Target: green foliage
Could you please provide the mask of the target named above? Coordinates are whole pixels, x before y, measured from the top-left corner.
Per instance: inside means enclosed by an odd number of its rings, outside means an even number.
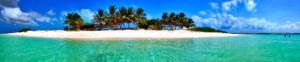
[[[159,30],[163,29],[163,28],[161,25],[160,27],[161,23],[159,19],[150,19],[152,20],[147,20],[146,23],[148,24],[143,24],[139,23],[138,26],[140,28],[148,29],[149,26],[157,26]]]
[[[71,28],[68,30],[76,30],[76,28]]]
[[[92,25],[92,23],[85,23],[82,25]]]
[[[78,13],[69,13],[64,17],[68,20],[65,20],[63,24],[68,24],[74,29],[79,29],[77,26],[77,28],[74,26],[78,25],[82,25],[83,23],[83,21],[81,17]]]
[[[65,26],[64,29],[65,30],[69,30],[69,26]]]
[[[139,28],[148,29],[149,25],[145,24],[138,23],[138,26]]]
[[[25,28],[23,29],[22,29],[19,31],[17,32],[25,32],[33,30],[29,28]]]
[[[68,24],[73,27],[72,28],[75,28],[76,29],[74,26],[74,25],[82,25],[83,24],[83,21],[80,15],[78,13],[68,13],[65,17],[67,20],[65,20],[63,24]],[[78,29],[78,28],[77,29]]]
[[[83,21],[81,17],[78,13],[69,13],[65,16],[67,20],[65,20],[64,24],[66,24],[70,25],[71,30],[74,29],[74,30],[79,29],[78,27],[82,25],[89,25],[96,24],[101,26],[99,28],[103,29],[104,28],[106,28],[115,29],[121,27],[126,24],[128,24],[128,28],[130,28],[130,25],[133,24],[137,25],[136,28],[143,28],[147,29],[150,26],[155,26],[155,28],[161,29],[165,28],[166,29],[175,29],[179,27],[181,29],[184,27],[188,28],[193,27],[195,26],[194,22],[191,18],[185,17],[185,15],[184,13],[180,13],[178,14],[173,12],[169,14],[167,13],[163,13],[162,18],[163,19],[155,19],[147,20],[146,16],[147,16],[142,8],[135,9],[132,7],[122,7],[110,6],[107,12],[99,8],[93,17],[92,23],[83,23]]]
[[[175,30],[177,26],[178,27],[181,29],[184,27],[189,28],[189,27],[193,27],[194,25],[194,21],[192,19],[185,17],[185,15],[186,14],[182,13],[177,14],[173,12],[169,14],[167,13],[163,13],[161,21],[161,24],[165,27],[169,27],[170,29],[175,28]]]
[[[194,28],[191,28],[187,30],[196,31],[209,32],[218,32],[227,33],[227,32],[219,30],[216,30],[212,28],[207,27],[201,28],[202,27],[198,27]]]

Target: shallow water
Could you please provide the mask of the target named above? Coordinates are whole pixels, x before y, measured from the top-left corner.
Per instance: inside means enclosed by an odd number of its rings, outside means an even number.
[[[130,61],[151,62],[155,61],[159,62],[163,61],[174,62],[185,62],[196,61],[211,62],[230,61],[234,61],[241,62],[239,61],[255,62],[259,61],[264,62],[296,62],[300,61],[300,35],[294,35],[290,38],[286,38],[282,35],[263,34],[265,35],[247,35],[228,37],[204,38],[180,39],[153,39],[125,40],[78,40],[62,39],[40,38],[24,37],[16,36],[0,35],[0,62],[19,62],[23,61],[28,62],[46,61],[55,62],[59,61],[70,62],[100,62],[104,61],[113,62],[123,62]]]

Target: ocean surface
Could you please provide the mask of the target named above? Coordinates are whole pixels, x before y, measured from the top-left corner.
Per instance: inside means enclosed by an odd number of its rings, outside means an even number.
[[[192,62],[190,61],[197,62],[221,62],[225,61],[234,62],[300,62],[300,35],[293,35],[290,37],[284,37],[284,35],[268,34],[250,34],[239,36],[226,37],[204,38],[178,39],[143,39],[115,40],[80,40],[64,39],[42,38],[24,37],[16,36],[12,36],[0,34],[0,62],[47,62],[45,61],[54,62],[129,62],[136,62],[134,61],[143,62]]]

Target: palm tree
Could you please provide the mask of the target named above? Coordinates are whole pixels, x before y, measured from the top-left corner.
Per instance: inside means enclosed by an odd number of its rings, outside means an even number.
[[[123,7],[119,8],[119,17],[118,15],[119,19],[119,24],[120,22],[121,26],[126,24],[123,23],[126,22],[130,19],[126,16],[128,15],[128,11],[127,8]]]
[[[110,6],[109,8],[109,12],[108,19],[109,17],[108,23],[105,24],[112,27],[111,28],[111,29],[115,27],[115,26],[118,21],[118,19],[116,13],[116,9],[118,9],[114,6]]]
[[[79,26],[83,24],[83,21],[81,17],[78,13],[68,13],[65,17],[67,20],[64,21],[64,24],[69,24],[72,28],[73,29],[79,29],[78,25]],[[76,26],[78,27],[75,27]]]
[[[169,19],[168,13],[163,13],[161,23],[162,21],[162,23],[167,29],[167,25],[170,23],[168,23]]]
[[[175,21],[176,14],[174,12],[172,13],[171,13],[169,17],[171,19],[168,21],[170,28],[171,26],[171,30],[173,28]]]
[[[92,16],[94,17],[92,21],[94,22],[92,23],[95,23],[102,26],[99,26],[100,29],[103,29],[104,25],[107,21],[107,16],[104,10],[100,9],[96,10],[99,12],[94,14],[96,15]]]
[[[187,24],[185,24],[185,27],[189,28],[190,27],[194,27],[195,26],[194,22],[190,17],[187,22]]]
[[[133,16],[135,16],[134,12],[133,7],[129,7],[128,9],[126,21],[128,24],[128,28],[130,28],[130,23],[132,22],[136,22],[136,18]]]
[[[101,25],[105,25],[104,24],[106,21],[106,16],[105,12],[101,9],[98,9],[98,13],[94,13],[96,14],[92,17],[94,17],[93,22],[94,23]]]
[[[138,22],[139,23],[143,25],[147,24],[146,21],[147,20],[145,16],[147,15],[145,13],[144,15],[144,10],[142,8],[138,8],[136,12],[135,18],[137,18],[133,20],[135,20],[136,28],[137,30],[138,26]]]
[[[186,22],[187,18],[186,18],[184,13],[180,13],[179,16],[180,21],[178,22],[180,22],[179,27],[180,25],[180,29],[182,29],[185,23],[186,25],[187,21]]]

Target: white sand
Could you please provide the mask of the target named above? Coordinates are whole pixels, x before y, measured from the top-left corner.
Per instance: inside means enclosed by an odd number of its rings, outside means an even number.
[[[217,37],[232,36],[236,36],[240,34],[219,33],[217,32],[197,32],[185,30],[176,30],[172,31],[164,30],[113,30],[95,31],[69,31],[55,30],[53,31],[30,31],[26,32],[10,33],[6,34],[9,35],[25,36],[30,37],[36,37],[53,38],[63,38],[80,39],[123,39],[138,38],[136,39],[145,38],[196,38],[213,37]]]

